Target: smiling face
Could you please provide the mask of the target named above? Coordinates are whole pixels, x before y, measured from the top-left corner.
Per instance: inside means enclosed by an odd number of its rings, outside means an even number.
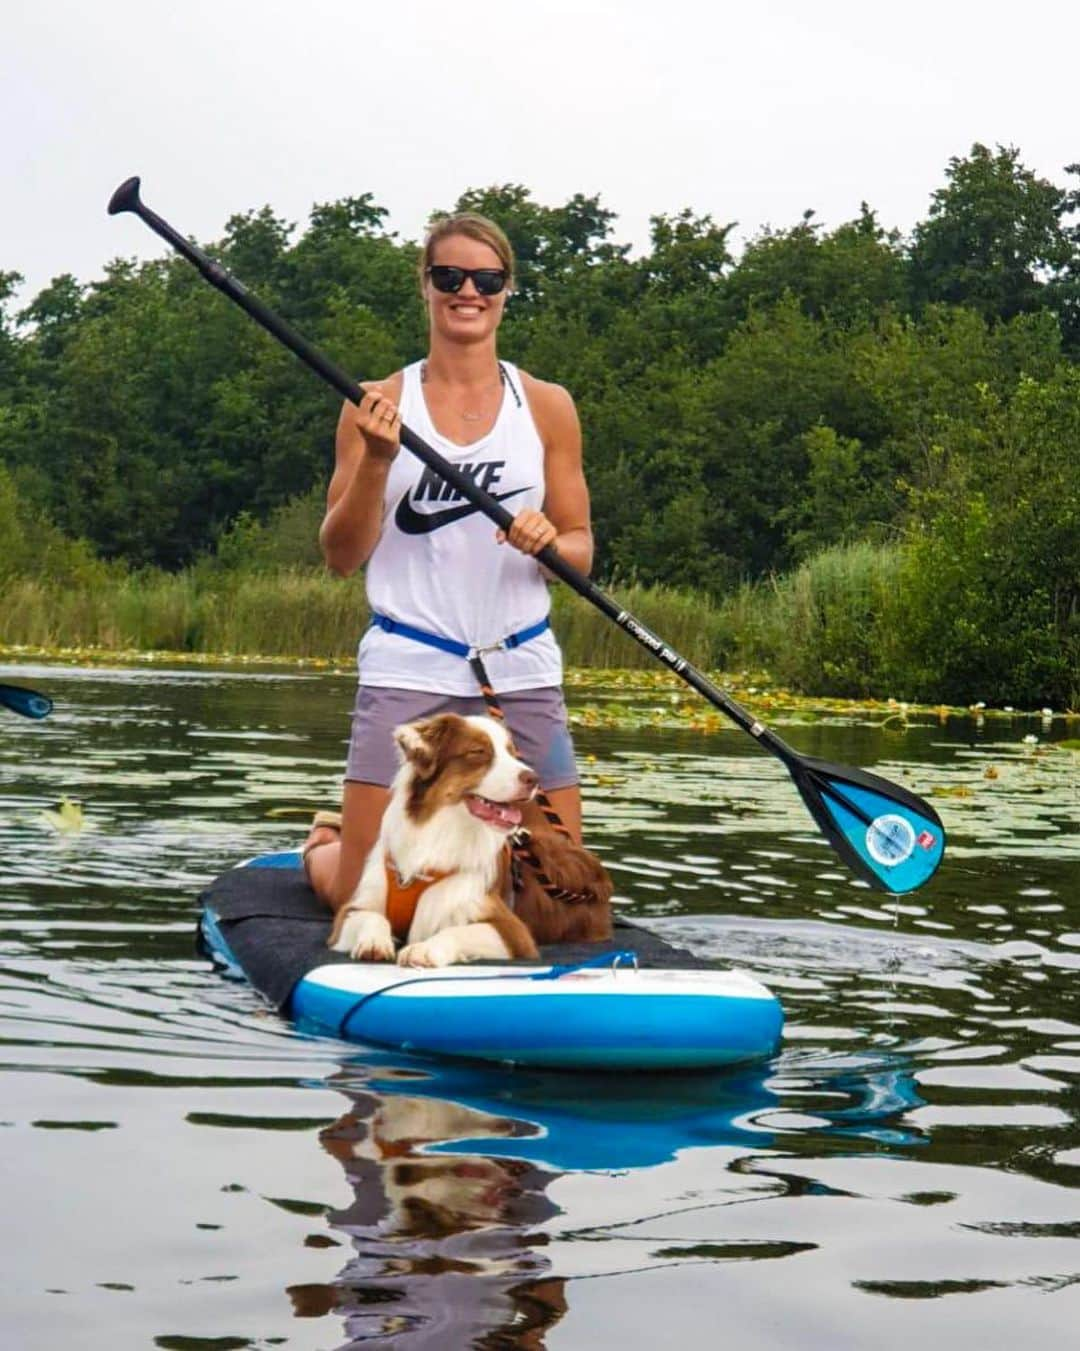
[[[473,818],[504,834],[514,830],[521,822],[521,805],[533,796],[539,783],[536,775],[517,755],[504,725],[485,716],[463,717],[453,714],[445,714],[396,728],[394,736],[412,774],[405,809],[415,824],[422,824],[445,807],[461,807]]]
[[[436,334],[460,342],[479,342],[490,338],[498,328],[509,291],[508,287],[495,295],[487,296],[479,294],[470,276],[457,293],[443,293],[435,289],[429,278],[424,278],[423,289],[428,308],[432,337]],[[505,262],[491,245],[462,234],[452,234],[435,241],[431,248],[429,265],[447,265],[470,269],[505,269]]]

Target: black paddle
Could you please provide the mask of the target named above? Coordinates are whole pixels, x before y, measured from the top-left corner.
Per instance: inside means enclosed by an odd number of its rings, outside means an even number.
[[[52,699],[33,690],[20,686],[0,683],[0,704],[8,709],[25,717],[37,720],[45,718],[53,709]]]
[[[934,808],[911,792],[865,771],[839,766],[799,754],[548,546],[536,556],[544,566],[641,644],[785,765],[813,817],[840,856],[859,876],[878,889],[894,893],[908,892],[928,881],[940,863],[944,848],[944,829]],[[359,384],[315,348],[204,253],[140,201],[138,176],[126,180],[114,193],[107,208],[111,215],[130,211],[197,268],[204,278],[237,304],[353,404],[364,396]],[[406,426],[399,437],[406,448],[505,531],[513,521],[512,513]]]

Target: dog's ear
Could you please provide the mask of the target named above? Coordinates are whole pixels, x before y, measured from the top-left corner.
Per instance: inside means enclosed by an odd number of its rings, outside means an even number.
[[[450,730],[449,722],[455,715],[443,714],[423,720],[398,726],[394,731],[394,738],[404,760],[410,762],[420,778],[428,778],[435,772],[441,749]]]
[[[427,777],[434,771],[436,756],[434,747],[425,736],[426,722],[399,725],[394,731],[393,735],[403,760],[409,762],[421,777]]]

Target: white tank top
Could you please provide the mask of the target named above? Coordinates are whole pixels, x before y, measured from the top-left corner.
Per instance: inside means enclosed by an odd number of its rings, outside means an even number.
[[[483,649],[542,620],[550,609],[549,589],[537,563],[509,545],[496,543],[496,525],[403,447],[391,465],[386,487],[380,536],[366,568],[366,591],[372,611],[421,630]],[[420,362],[404,368],[400,406],[404,423],[515,514],[523,508],[541,509],[545,498],[544,448],[515,367],[503,361],[502,404],[491,432],[465,447],[443,437],[434,426],[424,397]],[[412,689],[454,695],[476,695],[479,687],[466,659],[372,626],[364,634],[358,654],[360,680],[363,685]],[[483,659],[495,691],[504,692],[562,684],[562,659],[551,629],[515,648],[484,653]]]

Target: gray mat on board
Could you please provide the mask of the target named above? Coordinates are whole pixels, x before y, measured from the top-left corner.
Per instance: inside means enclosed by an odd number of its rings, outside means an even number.
[[[284,1013],[296,982],[317,967],[351,960],[325,947],[330,929],[330,915],[313,894],[301,868],[237,868],[216,879],[198,898],[204,909],[213,913],[229,948],[253,986]],[[587,960],[609,950],[632,950],[643,968],[715,969],[716,963],[701,959],[686,949],[675,947],[648,930],[616,917],[613,938],[604,942],[549,945],[540,949],[543,964],[567,964]]]

